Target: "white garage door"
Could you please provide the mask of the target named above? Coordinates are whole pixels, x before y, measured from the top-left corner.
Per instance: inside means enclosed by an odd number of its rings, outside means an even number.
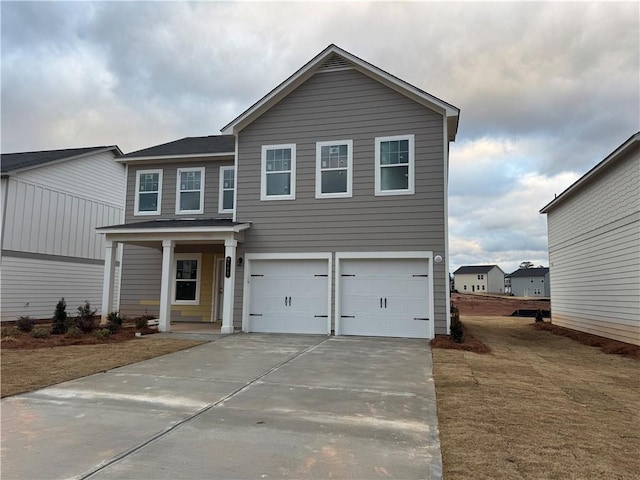
[[[353,335],[422,338],[429,338],[431,330],[429,314],[431,297],[428,278],[428,259],[342,259],[339,264],[340,292],[339,333],[343,335]]]
[[[290,260],[252,260],[250,268],[249,289],[249,332],[329,334],[328,320],[329,276],[329,262],[325,260]]]

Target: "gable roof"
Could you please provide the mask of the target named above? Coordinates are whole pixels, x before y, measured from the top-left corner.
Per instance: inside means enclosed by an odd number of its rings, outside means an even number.
[[[0,158],[1,164],[1,173],[3,174],[33,168],[60,161],[69,160],[82,157],[91,154],[99,153],[103,151],[114,151],[115,156],[123,155],[118,146],[98,146],[96,147],[90,147],[66,149],[28,152],[22,152],[1,154]]]
[[[494,268],[498,268],[501,272],[502,270],[496,265],[478,265],[474,266],[462,266],[457,269],[453,274],[480,274],[487,273]]]
[[[549,272],[549,267],[536,267],[534,268],[522,268],[515,271],[507,276],[511,278],[528,277],[535,277],[546,276]]]
[[[554,199],[542,208],[539,213],[544,214],[556,207],[567,199],[575,192],[580,189],[591,180],[595,178],[631,150],[640,145],[640,131],[633,135],[617,148],[603,160],[596,165]]]
[[[360,72],[432,110],[442,114],[447,118],[449,141],[454,141],[457,132],[460,109],[404,81],[342,49],[333,44],[331,44],[287,79],[227,125],[221,129],[223,134],[236,134],[284,98],[321,69],[325,71],[333,69],[354,68]]]
[[[200,156],[235,155],[235,137],[232,135],[212,135],[214,136],[196,137],[186,137],[178,140],[132,152],[122,156],[119,160],[134,159],[145,159],[163,157],[196,157]]]

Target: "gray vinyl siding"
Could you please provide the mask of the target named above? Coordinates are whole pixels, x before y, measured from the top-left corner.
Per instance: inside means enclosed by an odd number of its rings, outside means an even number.
[[[123,259],[123,268],[121,280],[120,313],[130,317],[136,317],[147,313],[156,317],[159,313],[160,291],[162,267],[162,253],[160,249],[135,246],[135,245],[124,244]]]
[[[640,345],[640,226],[640,149],[636,146],[625,158],[619,160],[548,213],[552,322],[562,326],[634,344]]]
[[[130,164],[128,170],[126,204],[126,223],[147,221],[156,218],[163,218],[163,219],[193,217],[200,218],[231,218],[232,213],[218,213],[219,197],[219,175],[221,166],[234,166],[233,158],[229,157],[225,159],[198,160],[182,160],[169,163],[162,162],[139,164]],[[194,168],[197,167],[205,167],[205,179],[204,212],[200,214],[176,215],[176,177],[178,168]],[[136,180],[138,170],[152,170],[155,169],[163,169],[161,215],[134,215]]]
[[[427,251],[443,255],[445,250],[444,175],[445,154],[443,117],[354,70],[317,74],[239,133],[237,208],[237,220],[253,222],[244,242],[239,245],[239,255],[251,252]],[[415,195],[374,196],[375,157],[375,137],[415,134]],[[316,141],[353,140],[353,198],[315,199]],[[296,143],[296,200],[260,201],[261,163],[261,147],[265,145]],[[436,334],[447,334],[445,295],[447,276],[443,262],[434,264]],[[238,283],[234,325],[240,326],[242,287],[242,269],[237,270]]]

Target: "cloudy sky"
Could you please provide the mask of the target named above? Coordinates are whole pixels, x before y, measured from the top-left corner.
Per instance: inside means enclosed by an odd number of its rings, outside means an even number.
[[[640,3],[358,3],[80,2],[1,2],[1,141],[2,153],[113,144],[128,152],[188,136],[219,134],[221,128],[332,42],[346,50],[462,109],[457,141],[451,146],[450,202],[450,250],[452,271],[464,264],[496,263],[509,273],[525,260],[547,265],[546,218],[537,211],[640,128]]]

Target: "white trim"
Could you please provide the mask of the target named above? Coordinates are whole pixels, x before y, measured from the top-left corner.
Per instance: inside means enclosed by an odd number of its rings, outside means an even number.
[[[176,177],[176,200],[175,211],[176,215],[197,214],[203,214],[204,210],[205,173],[205,167],[186,167],[184,168],[177,168]],[[181,174],[190,172],[201,172],[200,185],[200,196],[199,200],[200,208],[196,210],[185,210],[181,209],[181,193],[183,193],[181,186]],[[191,193],[195,192],[197,190],[186,190],[186,192]]]
[[[208,226],[185,228],[178,227],[156,228],[102,228],[96,232],[102,234],[116,235],[121,234],[127,235],[136,234],[147,234],[153,237],[166,237],[167,234],[183,234],[206,233],[238,233],[251,227],[249,223],[243,223],[231,227],[221,226]]]
[[[337,140],[335,141],[328,141],[316,142],[316,176],[315,197],[316,199],[327,198],[348,198],[352,197],[353,160],[353,140]],[[345,144],[347,147],[347,167],[346,165],[347,179],[346,192],[334,193],[322,193],[322,175],[323,171],[342,170],[344,169],[323,169],[321,165],[321,153],[322,147],[329,146],[340,146]]]
[[[242,311],[242,332],[250,332],[250,327],[249,314],[251,266],[253,261],[266,260],[327,260],[328,264],[327,279],[327,334],[331,335],[332,317],[332,313],[331,309],[332,303],[332,282],[331,275],[333,264],[333,256],[331,252],[315,252],[311,253],[247,253],[244,257],[244,281]]]
[[[234,155],[234,152],[221,152],[219,153],[212,153],[190,154],[164,155],[149,156],[133,157],[127,157],[115,159],[118,163],[133,163],[141,161],[156,160],[166,160],[183,159],[187,160],[214,157],[230,156]]]
[[[447,118],[443,118],[443,156],[444,166],[444,220],[444,268],[446,277],[445,300],[445,311],[446,333],[450,335],[450,307],[451,301],[450,296],[451,284],[449,276],[450,275],[449,250],[449,233],[448,214],[449,210],[448,199],[449,169],[449,153],[448,130]],[[454,277],[454,286],[455,284],[455,275]]]
[[[261,152],[261,190],[260,197],[261,201],[284,200],[295,200],[296,188],[296,144],[281,144],[277,145],[262,145]],[[290,193],[286,195],[267,195],[267,182],[266,159],[266,152],[275,149],[291,149],[291,163],[289,172],[290,176]],[[287,173],[286,170],[280,173]]]
[[[199,305],[200,303],[201,272],[203,267],[202,257],[202,253],[175,253],[173,259],[172,291],[172,305]],[[176,278],[177,270],[177,262],[180,260],[197,260],[196,293],[196,300],[176,300],[176,287],[178,279]]]
[[[134,216],[141,216],[160,215],[162,210],[162,199],[163,177],[163,169],[145,169],[136,171],[134,205]],[[140,174],[153,174],[158,173],[158,192],[157,209],[154,211],[149,211],[139,212],[139,196]]]
[[[435,326],[435,315],[434,304],[435,300],[433,276],[433,251],[409,251],[405,252],[335,252],[335,269],[334,273],[335,293],[335,336],[341,335],[340,325],[341,305],[341,277],[340,264],[342,260],[357,259],[424,259],[428,260],[428,281],[429,309],[429,338],[434,338]]]
[[[375,196],[404,195],[413,195],[415,191],[415,135],[411,134],[401,135],[381,137],[375,137]],[[401,141],[407,139],[409,144],[408,174],[408,188],[400,190],[381,190],[381,168],[387,168],[382,166],[380,160],[380,145],[382,142],[395,141]]]
[[[235,166],[220,166],[219,169],[219,192],[218,213],[233,213],[235,209],[236,195],[236,183]],[[234,172],[234,176],[233,180],[234,184],[233,191],[233,208],[229,209],[224,209],[224,194],[225,190],[230,190],[224,188],[224,172],[231,170]]]
[[[239,141],[239,136],[235,134],[235,147],[234,158],[235,180],[236,183],[235,188],[236,190],[234,194],[234,207],[233,211],[232,220],[235,222],[237,218],[237,210],[236,206],[238,194],[238,173],[237,175],[238,169],[238,163]]]

